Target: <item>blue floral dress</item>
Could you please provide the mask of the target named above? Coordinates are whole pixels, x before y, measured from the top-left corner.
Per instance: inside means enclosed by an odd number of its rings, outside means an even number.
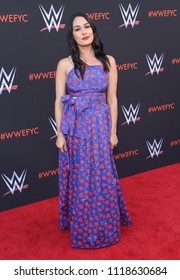
[[[63,229],[70,227],[72,246],[82,248],[97,248],[112,245],[120,240],[120,224],[130,226],[132,223],[128,213],[119,181],[110,143],[111,116],[109,107],[106,101],[106,94],[109,76],[107,72],[104,72],[103,66],[99,65],[92,65],[86,67],[83,81],[75,73],[74,68],[69,71],[67,78],[67,85],[68,93],[60,99],[64,103],[64,108],[60,130],[65,135],[68,149],[64,152],[59,151],[59,200],[60,228]]]

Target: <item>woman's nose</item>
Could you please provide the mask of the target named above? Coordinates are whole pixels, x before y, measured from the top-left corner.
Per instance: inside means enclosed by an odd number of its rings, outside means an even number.
[[[86,34],[86,29],[84,28],[82,28],[82,33],[83,35]]]

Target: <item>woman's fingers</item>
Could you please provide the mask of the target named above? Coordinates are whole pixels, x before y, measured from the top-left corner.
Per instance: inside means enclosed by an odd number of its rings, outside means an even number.
[[[64,147],[64,151],[67,151],[67,144],[65,142]]]
[[[58,137],[56,141],[56,145],[58,149],[62,152],[67,151],[67,144],[65,139],[63,135],[63,137],[61,136],[62,137]]]
[[[65,143],[59,147],[60,151],[63,152],[67,151],[67,144]]]

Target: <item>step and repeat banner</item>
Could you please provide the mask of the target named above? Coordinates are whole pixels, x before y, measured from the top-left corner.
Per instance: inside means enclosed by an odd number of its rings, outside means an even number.
[[[55,85],[56,67],[59,60],[67,55],[67,43],[66,39],[68,19],[73,12],[85,12],[96,26],[103,42],[106,53],[115,56],[119,78],[118,85],[118,100],[119,104],[118,131],[119,142],[118,147],[114,149],[114,157],[120,178],[178,162],[178,154],[180,141],[179,134],[178,102],[180,98],[180,78],[179,74],[180,64],[180,1],[159,0],[155,1],[99,0],[84,1],[76,0],[35,0],[31,1],[19,0],[8,0],[0,2],[0,150],[0,211],[6,210],[52,197],[58,194],[58,173],[57,164],[58,152],[55,145],[56,137],[56,125],[54,117]]]

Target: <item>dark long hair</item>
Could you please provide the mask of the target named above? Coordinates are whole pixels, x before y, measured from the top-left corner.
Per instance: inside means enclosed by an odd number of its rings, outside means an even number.
[[[80,54],[78,46],[73,36],[73,22],[76,17],[84,17],[90,25],[93,31],[94,39],[92,43],[92,45],[94,52],[95,56],[102,64],[105,72],[108,72],[110,64],[109,60],[104,51],[103,44],[97,32],[96,26],[91,22],[86,14],[82,13],[75,13],[70,17],[68,27],[68,32],[67,36],[69,51],[69,55],[70,53],[74,66],[75,72],[78,77],[78,70],[82,79],[83,79],[86,65],[80,58]]]

